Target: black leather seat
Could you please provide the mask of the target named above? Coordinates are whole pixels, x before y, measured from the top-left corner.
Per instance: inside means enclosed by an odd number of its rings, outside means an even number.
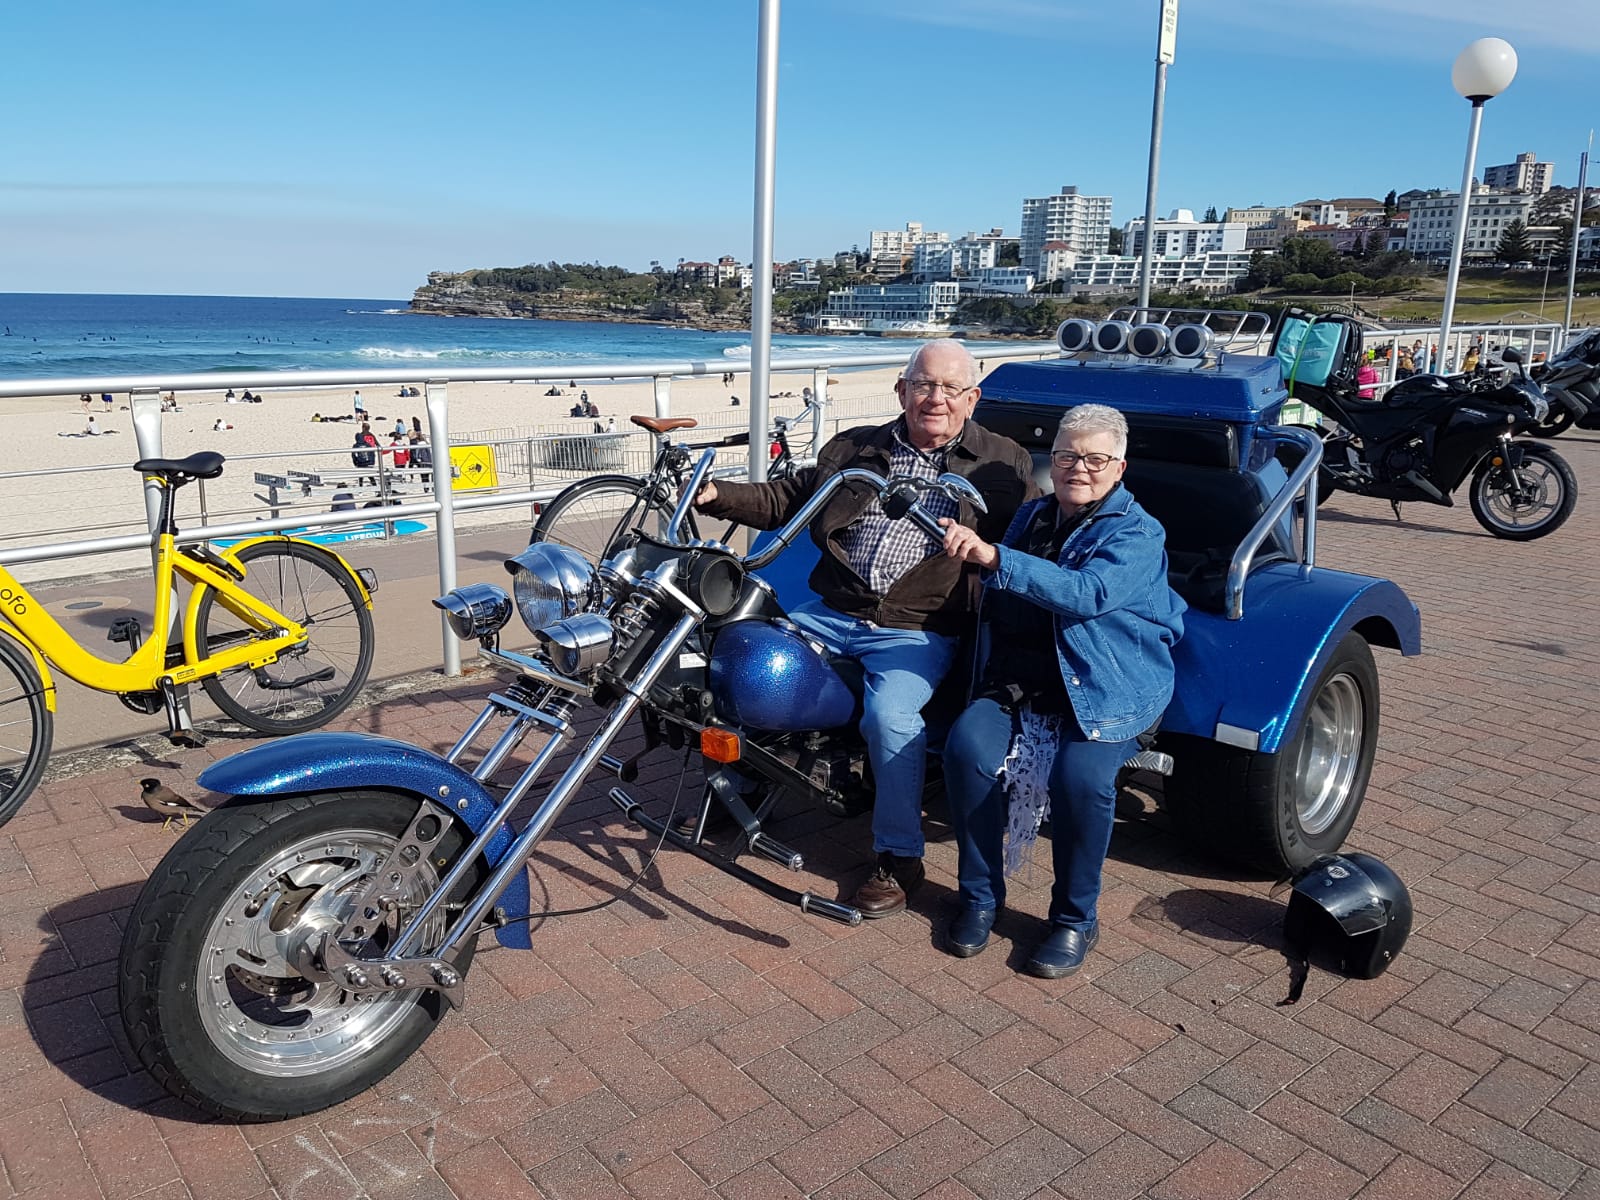
[[[180,486],[192,479],[212,479],[221,475],[226,456],[214,451],[200,451],[180,459],[153,458],[138,460],[132,468],[144,475],[158,475],[174,486]]]

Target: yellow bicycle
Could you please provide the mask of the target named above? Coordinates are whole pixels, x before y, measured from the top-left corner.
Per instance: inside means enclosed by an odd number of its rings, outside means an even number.
[[[113,623],[109,640],[129,644],[129,657],[117,663],[86,650],[0,564],[0,825],[12,818],[37,784],[49,757],[57,695],[51,668],[87,687],[114,694],[131,710],[150,715],[165,710],[169,737],[177,744],[200,744],[190,715],[189,687],[199,682],[221,711],[252,730],[272,734],[300,733],[326,723],[349,705],[366,680],[373,656],[371,593],[377,589],[375,572],[354,569],[338,555],[318,545],[282,535],[250,539],[227,548],[177,545],[173,500],[178,489],[191,481],[221,475],[225,457],[209,450],[180,459],[146,459],[133,468],[161,484],[156,544],[154,636],[146,638],[134,617]],[[180,577],[191,585],[178,630],[175,580]]]

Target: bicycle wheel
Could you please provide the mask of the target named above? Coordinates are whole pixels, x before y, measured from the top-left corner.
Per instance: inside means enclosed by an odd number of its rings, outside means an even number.
[[[605,475],[579,481],[558,494],[543,510],[533,528],[529,543],[546,541],[570,547],[581,554],[593,565],[607,557],[619,536],[653,514],[656,519],[650,521],[651,532],[662,532],[673,509],[659,496],[648,500],[645,494],[646,481],[629,476]]]
[[[45,705],[42,681],[29,654],[9,637],[0,637],[0,826],[13,817],[37,785],[48,758],[53,736],[53,715]]]
[[[278,661],[260,669],[237,668],[203,680],[204,689],[223,712],[248,727],[269,734],[297,733],[320,727],[347,707],[365,682],[371,665],[374,645],[372,621],[357,584],[334,556],[307,544],[290,541],[247,546],[238,554],[247,571],[242,588],[307,628],[306,642],[281,654]],[[199,648],[205,656],[240,642],[265,637],[219,603],[215,590],[207,589],[198,610]]]

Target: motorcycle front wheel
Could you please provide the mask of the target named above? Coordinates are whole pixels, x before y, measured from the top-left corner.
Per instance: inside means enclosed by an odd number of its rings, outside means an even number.
[[[300,968],[325,931],[336,930],[416,815],[418,801],[388,793],[354,792],[289,795],[266,801],[237,799],[209,814],[182,837],[148,879],[130,915],[119,958],[119,1005],[130,1045],[167,1091],[208,1114],[236,1121],[272,1121],[325,1109],[369,1088],[408,1059],[444,1016],[445,999],[431,991],[357,994],[329,980],[310,978]],[[446,832],[400,899],[402,914],[422,903],[465,840],[454,827]],[[426,929],[429,950],[442,939],[447,919],[443,911]],[[381,952],[389,937],[381,928],[367,943],[368,952]],[[463,974],[471,962],[471,945],[459,965]],[[481,868],[465,888],[482,879]]]
[[[1576,504],[1577,481],[1568,463],[1554,450],[1540,443],[1519,443],[1523,460],[1514,470],[1504,462],[1496,464],[1497,455],[1488,456],[1475,470],[1470,485],[1470,505],[1474,516],[1487,531],[1506,540],[1533,540],[1555,531],[1569,518]]]

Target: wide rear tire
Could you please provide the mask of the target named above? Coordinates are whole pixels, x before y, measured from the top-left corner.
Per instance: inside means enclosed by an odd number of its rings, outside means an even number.
[[[1162,736],[1159,745],[1174,754],[1174,771],[1164,788],[1164,804],[1181,834],[1220,856],[1276,877],[1295,874],[1321,855],[1338,851],[1357,818],[1371,772],[1378,737],[1379,689],[1376,667],[1366,641],[1354,631],[1343,638],[1318,677],[1298,729],[1276,754],[1259,753],[1192,736]]]
[[[379,993],[363,1000],[331,982],[312,982],[293,966],[299,940],[315,931],[338,927],[368,880],[412,822],[420,800],[391,793],[355,791],[285,796],[263,801],[239,797],[201,819],[169,852],[147,881],[130,914],[119,958],[119,1006],[130,1043],[144,1065],[169,1092],[206,1113],[233,1121],[270,1121],[324,1109],[364,1091],[406,1061],[440,1022],[447,1002],[434,991]],[[436,845],[437,857],[450,861],[466,842],[458,827],[451,827]],[[417,904],[444,871],[429,867],[401,903]],[[429,926],[429,936],[443,937],[443,917]],[[459,963],[463,975],[473,958],[470,945]],[[380,950],[386,939],[381,931],[367,944]]]

